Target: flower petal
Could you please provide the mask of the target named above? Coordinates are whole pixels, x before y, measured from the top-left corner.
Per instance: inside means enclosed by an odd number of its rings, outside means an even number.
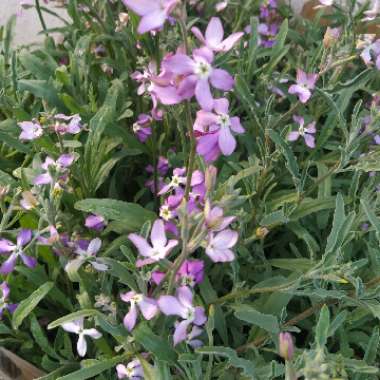
[[[87,343],[85,338],[83,334],[80,334],[78,339],[77,346],[77,350],[78,354],[80,357],[84,357],[86,355],[87,349]]]
[[[205,34],[205,38],[207,42],[207,44],[211,47],[216,47],[222,42],[224,34],[224,31],[223,26],[221,20],[217,17],[212,17],[207,27]]]
[[[128,331],[132,331],[136,323],[137,317],[137,309],[135,304],[132,304],[130,309],[128,313],[125,316],[123,320],[123,323],[126,328]]]
[[[234,79],[226,70],[220,69],[214,69],[210,77],[210,81],[212,85],[216,88],[224,91],[228,91],[232,89],[234,85]]]
[[[132,10],[132,11],[141,16],[145,15],[151,12],[160,8],[160,2],[156,0],[123,0],[124,5]]]
[[[33,257],[26,255],[22,253],[20,256],[24,264],[29,268],[35,268],[37,264],[37,260]]]
[[[149,31],[155,30],[161,28],[165,22],[167,17],[165,10],[164,10],[159,9],[152,12],[145,14],[142,18],[139,24],[138,28],[138,32],[139,34],[143,34]]]
[[[287,137],[287,140],[290,141],[296,141],[299,137],[299,132],[297,131],[293,131],[289,133]]]
[[[146,320],[150,320],[151,319],[156,315],[158,311],[158,307],[155,300],[151,299],[147,297],[143,297],[142,301],[138,303],[139,309],[140,307],[141,312]]]
[[[68,322],[62,324],[61,326],[65,331],[73,333],[79,334],[79,332],[83,327],[83,318],[77,318],[79,319]]]
[[[193,60],[189,57],[187,55],[179,53],[165,59],[162,64],[163,68],[175,74],[180,75],[185,75],[192,74],[194,69],[194,64]]]
[[[29,229],[23,229],[18,233],[17,240],[17,245],[20,247],[24,246],[29,243],[32,237],[32,231]]]
[[[228,99],[224,98],[219,98],[221,99],[215,99],[214,102],[214,110],[219,114],[228,114],[229,110],[229,103]]]
[[[238,232],[228,229],[225,230],[220,232],[215,236],[213,240],[213,244],[216,248],[220,249],[231,248],[237,243],[239,235]]]
[[[160,297],[157,302],[161,312],[168,316],[173,315],[177,315],[183,317],[181,318],[186,318],[186,314],[187,308],[182,305],[175,296],[166,296],[166,295]]]
[[[16,248],[15,244],[12,242],[6,239],[0,239],[0,253],[6,253],[14,251]]]
[[[94,328],[90,328],[92,329],[85,329],[83,330],[83,334],[89,336],[94,339],[98,339],[102,337],[102,333],[101,333],[97,330]]]
[[[305,133],[307,134],[304,135],[304,139],[307,146],[311,148],[315,148],[315,137],[313,135]]]
[[[163,220],[159,219],[157,219],[153,224],[150,236],[151,241],[154,248],[161,248],[165,246],[167,242],[167,241],[164,224]]]
[[[244,36],[244,33],[242,32],[238,32],[232,34],[227,38],[218,45],[217,49],[219,51],[227,52],[232,49],[235,44]]]
[[[151,253],[152,248],[151,247],[148,243],[147,240],[140,236],[136,234],[133,233],[128,235],[129,240],[135,245],[138,250],[140,255],[147,257],[149,257]]]
[[[234,137],[231,133],[230,128],[228,127],[222,126],[219,132],[219,136],[218,141],[220,149],[223,154],[227,156],[231,155],[234,151],[236,147],[236,141]]]
[[[102,243],[101,239],[97,238],[96,238],[92,240],[91,240],[87,249],[87,253],[92,256],[95,256],[98,251],[100,250]]]
[[[192,322],[188,320],[184,320],[177,324],[173,336],[173,342],[174,346],[183,341],[186,340],[187,334],[187,329],[188,327],[191,323]]]
[[[197,101],[203,110],[207,111],[211,111],[213,107],[214,101],[211,93],[210,86],[208,80],[198,80],[195,89],[195,96],[197,100]]]
[[[204,324],[207,320],[207,318],[205,314],[205,311],[203,307],[198,306],[196,307],[195,308],[195,317],[193,322],[194,324],[199,326]]]
[[[6,261],[1,265],[0,270],[0,274],[1,274],[5,275],[11,273],[14,269],[16,262],[17,258],[17,254],[13,253],[12,253]]]

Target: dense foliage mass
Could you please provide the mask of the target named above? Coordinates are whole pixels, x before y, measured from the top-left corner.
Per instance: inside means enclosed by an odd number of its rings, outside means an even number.
[[[69,15],[60,29],[47,30],[43,15],[54,12],[39,0],[23,1],[19,17],[30,7],[35,8],[46,38],[43,45],[16,48],[12,42],[15,17],[1,29],[0,166],[0,344],[42,369],[46,374],[41,380],[118,379],[185,380],[280,379],[379,379],[380,259],[380,217],[378,212],[380,157],[380,39],[365,32],[379,23],[379,2],[372,6],[356,4],[354,0],[343,5],[322,0],[312,21],[293,14],[285,2],[166,0],[61,0]]]

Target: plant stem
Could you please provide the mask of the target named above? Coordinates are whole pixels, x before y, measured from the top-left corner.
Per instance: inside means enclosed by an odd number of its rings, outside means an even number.
[[[190,102],[188,100],[185,105],[186,113],[186,118],[187,130],[190,140],[190,149],[186,173],[186,184],[182,208],[183,206],[182,224],[181,228],[182,248],[181,253],[177,258],[174,263],[170,273],[168,287],[168,294],[172,293],[174,286],[176,275],[179,269],[191,252],[188,250],[189,232],[189,217],[187,211],[187,205],[189,199],[192,175],[194,170],[195,162],[195,138],[193,128],[193,121],[192,119]],[[183,8],[182,17],[178,19],[185,47],[186,54],[189,54],[189,49],[187,31],[186,25],[184,20],[184,16],[186,13],[186,4],[184,1]]]
[[[38,16],[42,27],[45,34],[49,34],[47,32],[47,27],[43,17],[40,4],[40,0],[35,0],[35,5]]]

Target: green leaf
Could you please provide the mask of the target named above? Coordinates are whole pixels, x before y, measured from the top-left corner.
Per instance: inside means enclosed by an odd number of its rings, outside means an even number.
[[[26,317],[30,314],[42,299],[51,291],[54,286],[54,282],[48,282],[41,286],[28,297],[22,301],[20,303],[15,311],[13,315],[12,321],[12,325],[14,329],[18,329],[18,328]]]
[[[328,308],[325,304],[321,310],[318,322],[316,328],[316,342],[320,348],[324,347],[327,341],[330,324],[330,313]]]
[[[235,310],[234,314],[236,318],[257,326],[269,332],[269,333],[278,334],[280,330],[277,318],[275,316],[261,313],[251,306],[247,305],[232,306]]]
[[[126,355],[121,355],[111,359],[101,360],[96,360],[94,364],[84,368],[79,369],[79,370],[67,375],[58,378],[57,380],[84,380],[92,378],[97,375],[98,375],[107,370],[114,367],[117,364],[126,359]]]
[[[34,95],[35,97],[40,98],[47,102],[49,105],[61,108],[65,106],[62,103],[58,96],[58,92],[57,91],[52,84],[45,80],[18,80],[18,87],[19,91],[27,91]]]
[[[219,346],[209,347],[208,346],[197,349],[196,352],[202,355],[214,355],[224,357],[228,359],[229,364],[235,367],[243,370],[243,375],[250,379],[255,380],[256,378],[256,370],[254,365],[252,361],[246,360],[248,359],[239,358],[235,350],[231,348],[223,347]]]
[[[123,263],[107,257],[103,257],[102,260],[105,263],[109,266],[108,273],[115,277],[119,278],[120,282],[123,284],[127,285],[130,289],[137,290],[138,290],[138,288],[135,280],[133,276],[130,272],[127,266],[126,267]]]
[[[136,341],[142,345],[145,350],[153,354],[160,360],[168,362],[175,363],[177,359],[177,355],[176,353],[168,342],[168,341],[154,334],[153,332],[146,323],[140,323],[137,328],[134,329],[132,333]]]
[[[308,198],[304,199],[300,206],[297,207],[290,215],[290,220],[293,222],[305,217],[305,216],[321,211],[335,208],[336,201],[335,197],[330,197],[323,199],[314,199]]]
[[[84,309],[79,311],[71,313],[54,321],[50,323],[47,327],[48,330],[61,326],[64,323],[72,321],[81,317],[85,317],[96,316],[98,313],[98,311],[93,309]]]
[[[10,175],[0,170],[0,186],[5,186],[9,185],[13,187],[14,186],[17,184],[17,181]]]
[[[105,219],[118,221],[124,223],[126,229],[130,231],[138,231],[146,221],[152,221],[157,218],[156,214],[135,203],[129,203],[112,199],[84,199],[86,200],[79,201],[75,204],[75,208],[85,212],[97,214],[103,216]]]
[[[368,201],[361,199],[360,201],[363,209],[368,219],[372,225],[375,229],[377,237],[380,241],[380,219],[378,218],[373,210],[374,208],[369,205]]]
[[[13,137],[7,133],[3,131],[0,131],[0,142],[4,143],[10,147],[18,151],[26,154],[30,152],[30,150],[29,146],[22,143],[17,139]]]
[[[269,136],[278,148],[279,147],[285,158],[286,162],[286,166],[291,174],[296,185],[298,185],[300,180],[300,173],[298,165],[296,158],[293,153],[293,152],[287,143],[278,133],[271,129],[268,132]]]
[[[30,330],[35,340],[35,341],[40,347],[43,351],[53,358],[58,359],[56,360],[61,360],[61,358],[60,357],[50,345],[48,340],[45,335],[35,315],[32,313],[30,317]]]

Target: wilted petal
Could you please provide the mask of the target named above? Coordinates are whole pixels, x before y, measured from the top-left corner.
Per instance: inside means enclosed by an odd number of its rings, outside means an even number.
[[[210,77],[210,81],[212,85],[216,88],[224,91],[228,91],[232,89],[234,85],[234,78],[226,71],[222,69],[214,69]]]

